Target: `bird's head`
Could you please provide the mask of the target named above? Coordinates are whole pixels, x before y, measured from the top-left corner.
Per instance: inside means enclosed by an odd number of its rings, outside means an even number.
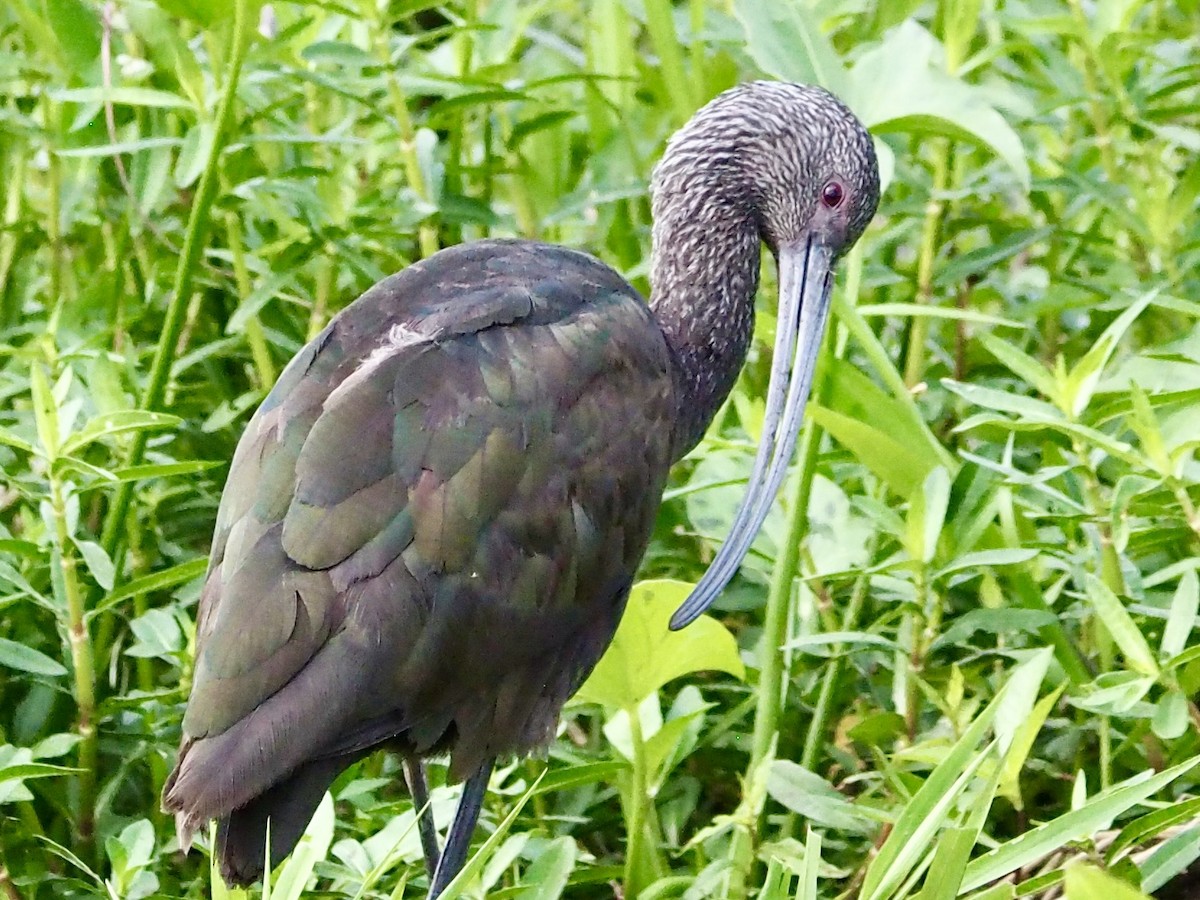
[[[879,196],[879,173],[872,141],[864,126],[842,102],[822,88],[761,80],[733,88],[708,103],[672,138],[655,176],[655,198],[685,196],[681,179],[698,179],[727,186],[716,195],[757,224],[759,235],[776,257],[779,277],[778,325],[762,438],[748,490],[729,535],[704,577],[670,622],[673,629],[682,628],[701,614],[731,579],[757,533],[782,482],[798,433],[828,312],[834,267],[839,257],[857,241],[876,212]]]

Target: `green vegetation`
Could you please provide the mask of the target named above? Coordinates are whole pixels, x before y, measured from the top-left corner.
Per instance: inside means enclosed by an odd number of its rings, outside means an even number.
[[[773,319],[763,307],[752,361],[710,435],[676,472],[616,649],[573,703],[547,760],[511,764],[496,776],[463,896],[552,897],[713,897],[1012,898],[1062,885],[1070,898],[1139,897],[1159,889],[1200,854],[1200,648],[1190,647],[1200,599],[1199,445],[1200,441],[1200,4],[1195,0],[592,0],[330,1],[260,7],[260,0],[9,0],[0,7],[0,898],[216,896],[204,854],[181,855],[157,800],[179,737],[199,583],[224,473],[243,424],[282,366],[342,306],[375,281],[442,246],[487,235],[527,235],[590,249],[647,289],[648,176],[666,137],[702,102],[737,81],[764,76],[823,83],[848,100],[878,136],[887,187],[878,219],[843,266],[833,324],[789,489],[713,618],[668,639],[662,621],[724,536],[748,472],[761,413]],[[380,755],[345,774],[271,896],[423,897],[421,853],[396,762]],[[455,789],[437,787],[432,806],[445,824]]]

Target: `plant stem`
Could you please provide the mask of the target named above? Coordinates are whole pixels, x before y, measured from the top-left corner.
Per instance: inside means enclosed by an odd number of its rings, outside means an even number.
[[[801,766],[813,771],[817,763],[829,721],[833,696],[843,668],[843,661],[841,654],[844,645],[838,644],[831,648],[833,656],[825,672],[806,734],[800,761]],[[870,580],[868,575],[858,575],[841,621],[841,630],[850,631],[856,628]],[[877,537],[871,541],[872,550],[877,541]]]
[[[945,207],[944,194],[948,182],[950,149],[947,141],[940,140],[934,152],[932,185],[923,223],[917,270],[916,303],[931,304],[933,296],[932,284],[941,222]],[[925,347],[930,319],[924,316],[916,316],[911,324],[905,362],[905,381],[909,388],[915,387],[923,378],[925,367]]]
[[[254,364],[258,387],[263,390],[269,389],[275,380],[276,374],[262,324],[258,314],[254,314],[245,323],[245,334]],[[244,244],[240,219],[235,212],[230,211],[225,214],[226,237],[232,258],[235,281],[241,302],[246,302],[252,292],[252,283],[246,262]]]
[[[433,199],[421,168],[416,148],[416,129],[410,114],[406,97],[395,74],[395,68],[392,62],[388,40],[390,29],[385,19],[384,7],[380,7],[376,26],[376,55],[386,73],[387,88],[393,114],[399,133],[399,149],[409,187],[417,198],[424,203],[432,205]],[[437,225],[429,220],[419,225],[418,236],[420,252],[423,258],[433,255],[439,248]]]
[[[634,706],[626,709],[630,724],[630,735],[633,751],[631,766],[629,796],[627,807],[627,839],[624,881],[624,896],[632,900],[655,879],[658,868],[654,854],[657,850],[646,841],[650,831],[648,814],[651,801],[644,740],[638,707]]]
[[[139,408],[152,411],[162,404],[189,300],[191,296],[194,276],[204,243],[216,193],[221,156],[231,127],[240,73],[253,31],[247,19],[249,0],[234,0],[233,36],[225,81],[217,110],[212,148],[199,182],[189,219],[183,246],[175,271],[173,287],[153,361],[148,382],[140,399]],[[122,569],[122,539],[132,497],[134,482],[124,482],[118,488],[105,521],[101,541],[119,575]],[[148,438],[147,432],[139,431],[133,436],[125,466],[139,465],[143,459]]]
[[[77,562],[68,525],[65,486],[51,463],[49,476],[50,498],[55,530],[55,563],[59,570],[67,612],[66,628],[73,672],[73,693],[78,717],[77,728],[80,740],[77,750],[79,815],[77,824],[81,841],[85,848],[90,847],[94,836],[94,814],[97,764],[96,691],[93,649],[85,615],[86,609],[83,591],[79,583]]]

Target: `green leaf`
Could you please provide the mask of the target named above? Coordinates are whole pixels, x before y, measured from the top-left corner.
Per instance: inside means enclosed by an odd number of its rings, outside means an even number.
[[[1068,403],[1072,417],[1078,417],[1089,405],[1100,378],[1119,342],[1133,322],[1157,296],[1158,291],[1151,291],[1144,294],[1132,303],[1110,324],[1080,361],[1071,369],[1064,391],[1064,400]]]
[[[164,570],[148,574],[128,582],[108,595],[103,604],[88,614],[91,615],[104,610],[130,597],[170,588],[203,575],[208,568],[208,558],[200,557]]]
[[[504,839],[529,799],[538,791],[540,778],[528,788],[495,830],[484,842],[477,852],[469,859],[457,876],[453,879],[440,896],[438,900],[457,900],[467,888],[473,878],[481,872],[487,859],[496,849]]]
[[[141,431],[158,430],[180,426],[183,420],[176,416],[155,412],[139,410],[125,410],[100,415],[90,420],[78,431],[68,437],[62,446],[62,454],[67,455],[76,453],[91,443],[120,434]]]
[[[767,783],[768,794],[783,806],[802,815],[813,824],[857,834],[870,834],[879,827],[876,818],[861,811],[847,798],[820,776],[789,760],[775,760],[771,765]]]
[[[682,631],[672,632],[667,627],[670,617],[692,590],[693,585],[677,580],[642,581],[634,587],[614,639],[590,676],[577,693],[577,698],[612,708],[634,709],[652,693],[673,679],[698,671],[723,671],[741,680],[744,670],[733,635],[715,619],[706,615]]]
[[[1016,414],[1025,420],[1042,423],[1052,423],[1062,421],[1063,417],[1059,410],[1050,404],[1027,396],[1015,394],[975,384],[969,384],[948,379],[942,379],[941,384],[947,389],[971,403],[989,409]]]
[[[16,780],[22,781],[37,778],[56,777],[80,773],[81,769],[42,763],[31,763],[0,764],[0,783]]]
[[[566,886],[576,863],[577,847],[575,840],[568,836],[560,836],[548,842],[542,851],[525,873],[522,880],[529,886],[516,895],[519,900],[558,900]]]
[[[335,817],[333,800],[330,794],[326,792],[302,837],[290,855],[278,878],[271,887],[272,896],[277,900],[299,900],[303,897],[315,865],[326,858],[333,836]]]
[[[821,29],[812,11],[798,2],[764,3],[757,0],[735,0],[734,13],[745,30],[747,49],[761,70],[785,81],[804,84],[817,84],[844,98],[847,94],[848,76],[834,48]]]
[[[1033,548],[999,548],[991,550],[974,551],[957,556],[936,572],[934,579],[940,579],[952,574],[971,569],[997,567],[1022,564],[1040,556],[1040,552]]]
[[[1053,375],[1044,365],[1007,342],[991,334],[981,333],[976,338],[993,356],[1014,373],[1036,389],[1045,397],[1057,403],[1059,393],[1058,386]]]
[[[1124,826],[1106,850],[1104,858],[1106,863],[1110,865],[1123,856],[1126,851],[1151,840],[1179,823],[1189,822],[1200,813],[1200,798],[1191,798],[1154,811],[1138,818]]]
[[[114,584],[115,572],[113,563],[101,546],[97,542],[82,540],[74,540],[90,574],[97,583],[106,590],[111,590]]]
[[[53,461],[58,455],[60,446],[58,410],[48,379],[40,363],[35,362],[30,369],[30,386],[39,440],[47,458]]]
[[[912,18],[891,31],[883,41],[860,56],[850,73],[850,104],[869,128],[876,132],[901,131],[917,135],[938,134],[969,141],[993,152],[1014,172],[1023,187],[1028,188],[1030,181],[1029,165],[1020,138],[1001,114],[988,103],[979,89],[947,73],[933,61],[943,52],[936,39]]]
[[[984,313],[975,310],[936,306],[924,304],[896,302],[865,304],[856,307],[859,314],[865,317],[902,317],[935,318],[976,323],[1009,328],[1026,328],[1026,325],[1018,321]]]
[[[98,86],[94,87],[50,90],[48,93],[51,98],[58,101],[80,103],[109,103],[120,105],[161,108],[191,108],[189,102],[175,94],[151,88],[125,86],[106,89]]]
[[[1084,863],[1075,863],[1067,867],[1064,885],[1066,900],[1095,900],[1102,897],[1106,900],[1152,900],[1149,897],[1122,880],[1092,865]]]
[[[1086,838],[1108,827],[1114,818],[1156,793],[1195,767],[1200,757],[1193,757],[1188,761],[1159,773],[1143,772],[1093,797],[1082,806],[1035,827],[977,858],[968,865],[962,884],[962,890],[972,890],[988,884],[1056,851],[1070,842]]]
[[[77,77],[85,77],[97,63],[100,49],[100,25],[95,10],[81,0],[43,0],[47,19],[57,39],[70,74]]]
[[[1173,740],[1180,737],[1187,730],[1189,722],[1188,701],[1182,694],[1174,690],[1170,690],[1163,695],[1155,706],[1155,711],[1151,720],[1151,726],[1154,733],[1164,740]]]
[[[1160,643],[1159,655],[1162,660],[1170,660],[1182,653],[1187,646],[1191,633],[1194,628],[1197,614],[1200,609],[1200,581],[1195,570],[1191,569],[1183,574],[1173,597],[1167,620]]]
[[[977,840],[977,833],[975,829],[967,828],[951,828],[942,832],[938,838],[929,872],[925,880],[925,887],[917,897],[917,900],[955,900],[959,895],[958,888],[965,867]]]
[[[0,445],[5,445],[31,455],[35,452],[34,448],[31,444],[17,436],[7,429],[0,428]]]
[[[915,491],[910,499],[906,528],[906,548],[911,558],[917,561],[928,564],[936,555],[938,540],[944,526],[950,491],[950,477],[946,469],[939,466],[930,471],[920,489]]]
[[[918,454],[908,442],[900,440],[874,426],[834,411],[823,406],[809,405],[808,416],[828,432],[894,492],[909,497],[937,462]]]
[[[1159,673],[1158,664],[1145,638],[1117,596],[1093,573],[1085,573],[1086,594],[1095,611],[1131,666],[1138,672],[1151,677],[1157,677]]]
[[[54,677],[66,675],[68,671],[62,664],[37,650],[20,643],[4,638],[0,638],[0,666],[33,674]]]
[[[170,659],[183,648],[183,636],[176,617],[166,609],[153,608],[130,622],[130,628],[138,640],[124,652],[130,656],[142,658],[159,658]]]
[[[1200,826],[1194,826],[1172,836],[1161,845],[1141,865],[1142,885],[1148,892],[1156,891],[1185,870],[1200,856]]]

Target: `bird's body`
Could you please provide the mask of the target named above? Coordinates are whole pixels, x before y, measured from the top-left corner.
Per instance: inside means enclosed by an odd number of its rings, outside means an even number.
[[[226,878],[243,884],[261,875],[267,817],[271,818],[272,860],[290,851],[326,788],[343,768],[378,746],[392,746],[411,759],[448,751],[452,776],[475,778],[475,811],[493,759],[543,747],[552,737],[561,706],[588,674],[613,636],[650,533],[669,467],[698,440],[735,380],[751,337],[760,240],[793,246],[792,236],[767,232],[753,173],[731,183],[719,154],[688,168],[688,140],[676,137],[679,147],[658,171],[653,312],[618,274],[586,254],[529,241],[484,241],[443,251],[376,285],[346,309],[292,361],[247,428],[235,455],[221,505],[197,625],[197,659],[179,761],[164,796],[185,832],[218,818],[219,853]],[[802,98],[845,112],[827,93],[784,85],[743,88],[752,103]],[[866,223],[858,208],[840,227],[853,239]],[[851,116],[855,154],[870,153],[869,141]],[[809,240],[804,271],[819,267]],[[454,848],[464,854],[474,817]],[[750,136],[761,135],[763,122],[746,119]],[[660,252],[669,232],[677,252]]]

